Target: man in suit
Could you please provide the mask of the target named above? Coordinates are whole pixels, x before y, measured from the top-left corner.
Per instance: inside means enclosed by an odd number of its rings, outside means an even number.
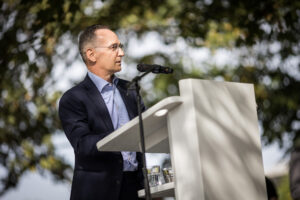
[[[141,154],[134,152],[99,152],[96,147],[97,142],[133,118],[137,115],[137,108],[136,95],[134,91],[129,91],[128,96],[126,87],[127,81],[118,78],[113,74],[121,70],[121,61],[124,54],[123,47],[117,35],[107,27],[99,25],[94,25],[86,28],[80,35],[79,40],[79,48],[81,56],[87,67],[88,73],[83,81],[74,87],[65,92],[60,101],[59,106],[59,116],[66,135],[74,150],[75,158],[75,167],[73,177],[71,193],[71,200],[133,200],[138,199],[137,194],[137,190],[143,188],[143,182]]]

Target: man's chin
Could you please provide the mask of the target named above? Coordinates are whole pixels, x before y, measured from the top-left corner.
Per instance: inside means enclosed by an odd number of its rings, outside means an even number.
[[[121,65],[117,65],[119,66],[115,66],[114,71],[114,73],[120,72],[122,70]]]

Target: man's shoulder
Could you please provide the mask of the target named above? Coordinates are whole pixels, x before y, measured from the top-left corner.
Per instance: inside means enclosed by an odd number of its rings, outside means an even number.
[[[75,93],[79,91],[81,91],[85,89],[85,80],[82,81],[76,84],[66,91],[65,93]]]
[[[72,100],[79,99],[83,96],[82,94],[84,93],[85,89],[85,80],[83,80],[66,91],[64,93],[62,96],[60,101],[64,101],[68,99],[74,99]]]

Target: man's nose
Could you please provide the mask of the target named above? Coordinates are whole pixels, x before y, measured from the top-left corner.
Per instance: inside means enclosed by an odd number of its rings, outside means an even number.
[[[118,50],[118,56],[119,56],[123,57],[125,54],[123,49],[119,47]]]

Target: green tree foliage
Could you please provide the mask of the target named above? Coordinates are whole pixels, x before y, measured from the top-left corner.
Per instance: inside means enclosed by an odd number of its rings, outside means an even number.
[[[75,0],[45,0],[39,1],[5,0],[0,3],[0,56],[0,96],[0,165],[7,171],[6,176],[1,177],[0,195],[17,184],[19,178],[26,170],[31,169],[40,171],[49,170],[58,179],[68,179],[68,170],[70,166],[61,158],[55,154],[55,149],[51,141],[51,134],[61,128],[57,119],[56,102],[60,96],[60,92],[48,92],[49,87],[53,82],[51,75],[54,63],[54,56],[58,55],[62,57],[68,53],[68,48],[62,53],[56,49],[65,34],[69,34],[75,42],[79,31],[88,25],[99,23],[110,26],[128,41],[132,38],[140,38],[151,32],[157,32],[165,45],[170,46],[174,44],[179,40],[183,40],[191,48],[208,48],[213,52],[220,48],[235,50],[239,52],[238,65],[221,68],[209,63],[204,67],[186,60],[193,59],[184,48],[171,54],[166,52],[150,54],[140,58],[129,58],[130,62],[135,63],[139,62],[165,64],[175,68],[175,73],[170,76],[157,75],[153,81],[155,97],[148,100],[150,105],[167,96],[178,94],[178,80],[189,77],[209,79],[220,79],[228,81],[247,82],[255,84],[259,118],[261,122],[263,131],[263,138],[266,143],[278,142],[283,146],[286,137],[291,142],[285,146],[288,150],[299,137],[299,120],[300,116],[299,103],[299,58],[300,48],[299,44],[300,34],[300,2],[288,0],[245,1],[222,0],[191,0],[187,1],[177,0],[155,1],[132,0],[124,1],[111,0],[107,1]]]
[[[0,6],[1,10],[0,15],[0,22],[1,26],[0,31],[0,93],[1,97],[0,104],[0,162],[1,170],[4,169],[5,175],[1,176],[0,195],[17,184],[20,176],[27,170],[36,170],[42,173],[46,170],[50,170],[56,179],[61,180],[70,179],[68,174],[69,165],[65,163],[63,159],[55,155],[55,149],[51,140],[51,134],[55,132],[59,127],[59,123],[57,118],[56,101],[61,96],[59,92],[48,93],[47,87],[52,84],[50,74],[53,64],[52,57],[57,43],[62,34],[72,29],[72,23],[76,21],[81,12],[79,6],[79,1],[27,1],[1,1]]]
[[[278,181],[277,191],[279,199],[280,200],[292,200],[291,194],[290,193],[289,180],[289,176],[287,175],[283,177]]]

